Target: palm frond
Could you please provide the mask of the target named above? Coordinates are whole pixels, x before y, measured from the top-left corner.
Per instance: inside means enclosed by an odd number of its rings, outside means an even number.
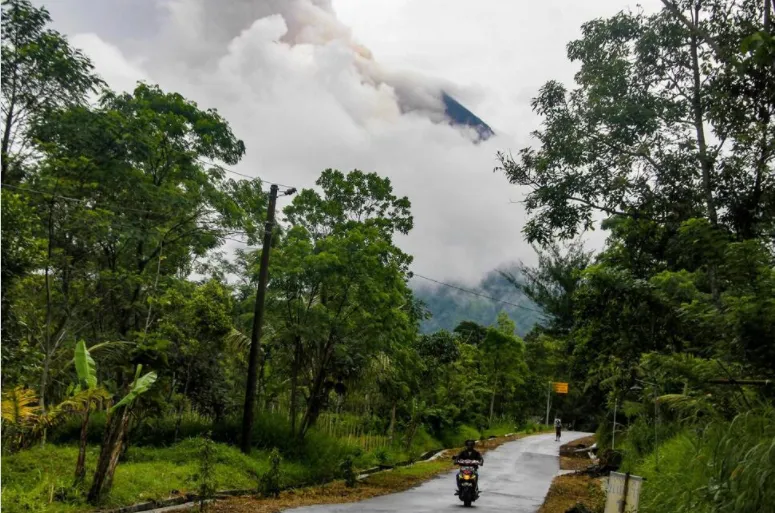
[[[657,398],[658,403],[666,405],[670,409],[686,417],[696,417],[699,413],[715,414],[715,407],[707,400],[704,397],[681,394],[667,394]]]
[[[18,426],[33,424],[40,414],[41,409],[39,404],[39,400],[36,391],[18,386],[9,390],[2,394],[2,420]]]
[[[99,407],[111,401],[111,395],[106,389],[99,387],[88,389],[78,391],[58,405],[58,409],[68,413],[83,413],[95,407]]]
[[[250,338],[238,330],[233,328],[225,335],[224,340],[226,344],[230,349],[240,351],[244,351],[250,347]]]

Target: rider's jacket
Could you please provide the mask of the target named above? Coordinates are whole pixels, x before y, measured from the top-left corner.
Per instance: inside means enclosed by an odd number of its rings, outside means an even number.
[[[481,465],[483,462],[483,458],[481,454],[474,449],[469,451],[468,449],[465,449],[459,453],[456,460],[471,460],[478,461]]]

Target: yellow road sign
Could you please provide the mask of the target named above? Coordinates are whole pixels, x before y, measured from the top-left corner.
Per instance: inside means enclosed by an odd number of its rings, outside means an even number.
[[[561,394],[567,394],[568,392],[568,383],[553,382],[553,389],[556,393]]]

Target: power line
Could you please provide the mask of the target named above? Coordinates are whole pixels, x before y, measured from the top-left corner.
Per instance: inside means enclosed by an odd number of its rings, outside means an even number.
[[[264,183],[271,185],[276,185],[279,187],[287,189],[295,189],[295,187],[282,184],[265,180],[258,176],[251,176],[234,170],[213,162],[210,162],[199,159],[194,159],[199,163],[211,166],[224,172],[229,173],[245,178],[252,180],[257,178]]]
[[[541,315],[545,315],[543,312],[521,305],[489,296],[454,285],[447,283],[412,272],[412,276],[420,278],[436,284],[450,288],[488,300],[508,305],[516,308],[533,312]],[[89,200],[70,197],[30,188],[28,187],[19,187],[3,183],[2,187],[20,191],[29,192],[48,196],[60,199],[89,205],[90,206],[103,206],[107,204]],[[156,211],[136,209],[122,206],[117,210],[122,211],[131,211],[141,213],[147,213],[166,217],[167,216]],[[247,242],[227,237],[221,237],[227,240],[244,244],[249,249],[253,249]],[[230,231],[229,234],[247,236],[247,233],[238,231]],[[278,184],[274,184],[283,187],[289,187]]]
[[[15,190],[34,193],[68,201],[85,204],[88,206],[105,206],[107,203],[99,202],[84,198],[75,198],[54,193],[35,189],[27,187],[20,187],[7,184],[2,184],[2,188],[9,188]],[[136,209],[129,207],[121,206],[119,211],[130,211],[139,213],[159,215],[162,216],[163,214],[151,210],[141,209]]]
[[[83,198],[76,198],[41,190],[26,187],[22,187],[6,184],[2,184],[2,188],[8,188],[19,191],[38,194],[52,198],[83,204],[88,207],[97,208],[101,208],[116,213],[120,213],[128,211],[145,214],[152,214],[160,217],[165,221],[175,221],[176,219],[169,216],[168,214],[150,210],[140,209],[136,209],[129,207],[112,205],[105,202],[101,202]],[[199,220],[200,225],[205,228],[223,230],[226,234],[235,235],[250,236],[247,232],[240,230],[233,230],[226,227],[218,227],[215,223],[204,220]],[[119,219],[111,219],[111,224],[122,225],[125,227],[135,227],[129,223],[124,222]],[[220,238],[229,238],[223,236]]]
[[[533,312],[538,314],[545,315],[544,312],[511,302],[499,299],[454,285],[430,278],[413,272],[411,276],[420,278],[436,284],[451,288],[459,291],[493,301],[505,304],[517,308]]]
[[[436,284],[451,288],[459,291],[492,301],[505,304],[516,308],[532,312],[541,315],[545,315],[545,312],[507,301],[499,299],[454,285],[447,283],[412,272],[410,276],[420,278]],[[228,239],[234,242],[238,242],[245,245],[248,249],[252,249],[246,242],[234,239]]]

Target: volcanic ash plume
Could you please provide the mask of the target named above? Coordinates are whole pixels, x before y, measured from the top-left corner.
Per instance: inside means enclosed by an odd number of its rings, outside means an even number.
[[[179,42],[187,41],[176,58],[190,66],[202,66],[221,57],[235,40],[258,20],[279,16],[285,24],[285,31],[278,42],[293,47],[308,46],[323,47],[336,44],[351,52],[352,65],[360,77],[361,82],[377,88],[386,86],[392,89],[399,110],[403,113],[412,113],[426,117],[435,123],[447,123],[467,129],[476,141],[485,140],[494,134],[490,127],[464,107],[445,91],[443,82],[415,74],[387,69],[376,62],[369,50],[354,40],[350,29],[338,19],[330,0],[168,0],[165,6],[170,13],[176,34],[174,39]],[[190,52],[193,46],[198,52]],[[192,34],[197,35],[194,43]]]

